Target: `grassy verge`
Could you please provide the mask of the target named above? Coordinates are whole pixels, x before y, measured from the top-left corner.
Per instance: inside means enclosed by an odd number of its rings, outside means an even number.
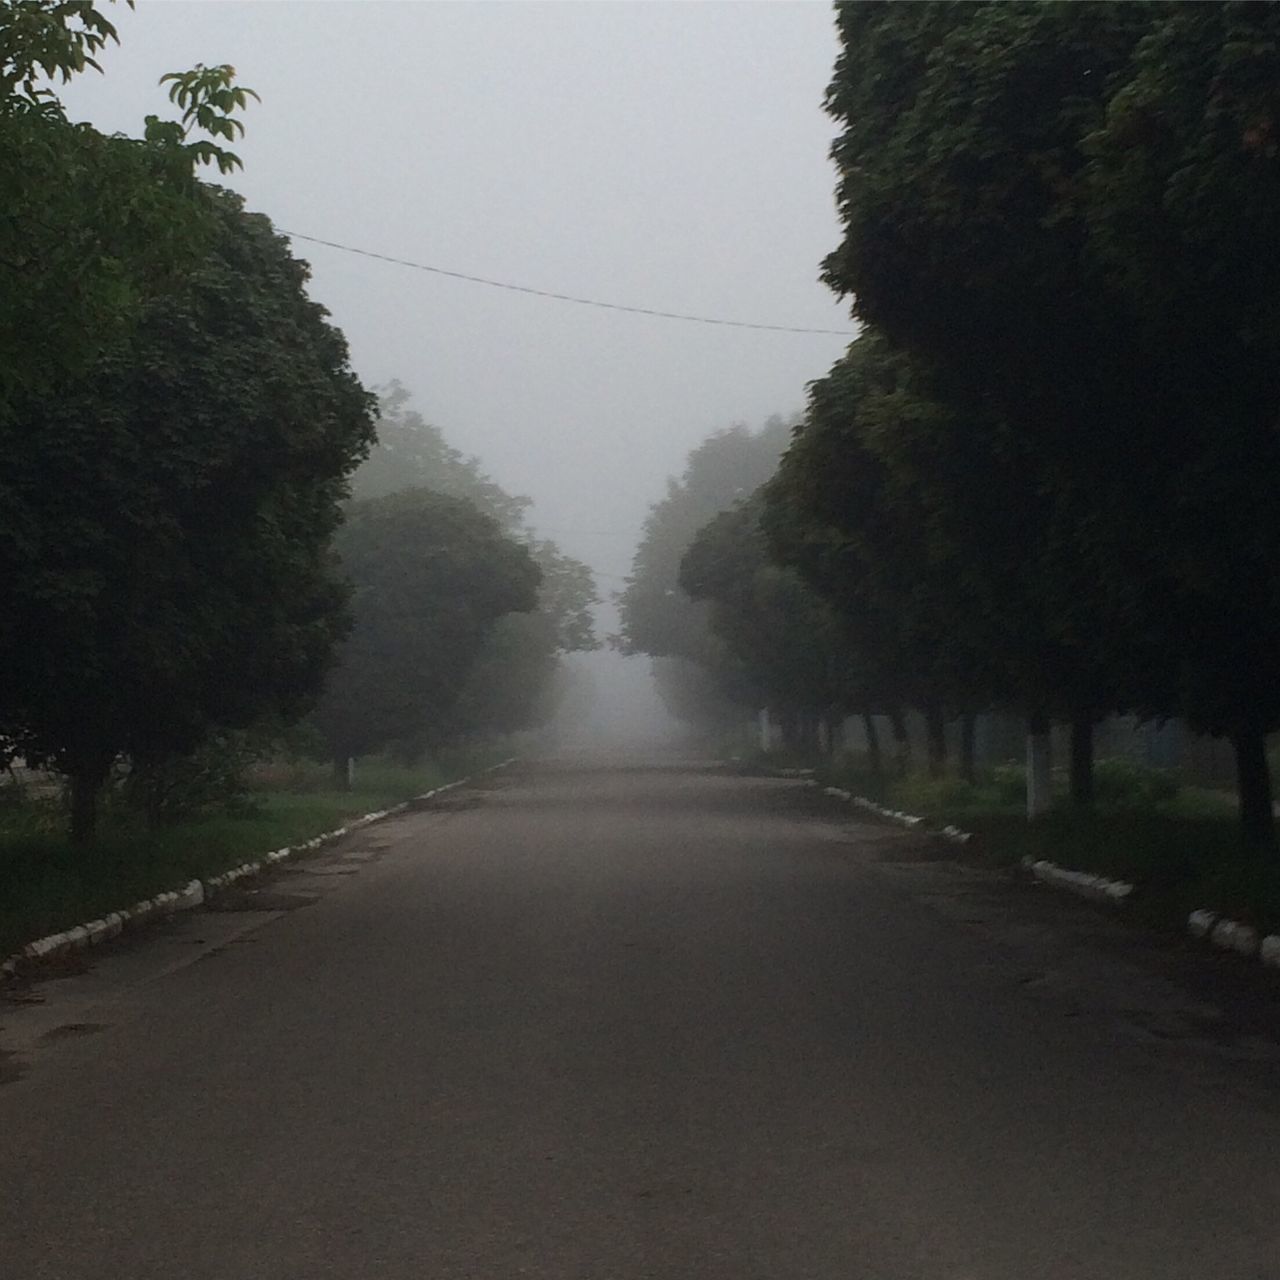
[[[386,807],[498,762],[502,753],[495,751],[454,756],[409,769],[379,760],[360,762],[350,792],[332,790],[327,771],[314,766],[283,766],[261,771],[243,812],[215,814],[148,832],[132,814],[107,809],[98,841],[88,849],[74,849],[64,838],[65,819],[60,802],[52,798],[10,803],[0,812],[0,959],[35,938],[92,919],[152,895],[225,870],[278,848],[307,840],[364,813]]]
[[[1280,932],[1280,859],[1261,857],[1242,848],[1234,795],[1180,785],[1168,775],[1122,762],[1099,762],[1098,799],[1092,811],[1073,811],[1065,794],[1065,779],[1056,778],[1057,799],[1052,811],[1033,822],[1026,821],[1022,772],[1016,767],[988,769],[974,786],[955,779],[936,780],[914,776],[877,785],[862,761],[855,758],[819,767],[819,780],[868,796],[894,808],[924,816],[937,826],[952,824],[975,835],[965,854],[998,866],[1011,866],[1026,856],[1130,882],[1136,886],[1132,910],[1150,924],[1182,930],[1188,911],[1205,907],[1270,932]]]

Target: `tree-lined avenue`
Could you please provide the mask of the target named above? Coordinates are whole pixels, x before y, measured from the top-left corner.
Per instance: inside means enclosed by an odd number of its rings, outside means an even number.
[[[992,875],[922,860],[912,836],[860,824],[798,783],[732,777],[695,765],[617,767],[568,759],[521,766],[434,809],[372,827],[248,894],[96,960],[91,973],[36,984],[37,1003],[0,1005],[5,1273],[37,1280],[94,1272],[139,1280],[361,1277],[779,1280],[1261,1279],[1280,1259],[1280,1041],[1261,1004],[1184,985],[1181,964],[1088,909],[1019,890]]]

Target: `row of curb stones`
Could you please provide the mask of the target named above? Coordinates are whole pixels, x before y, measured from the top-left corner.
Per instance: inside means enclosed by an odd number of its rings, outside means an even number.
[[[1190,912],[1187,924],[1188,931],[1193,938],[1207,941],[1220,949],[1233,952],[1247,958],[1256,958],[1267,967],[1280,970],[1280,935],[1274,934],[1260,937],[1255,928],[1205,909]]]
[[[260,873],[271,866],[332,843],[362,828],[398,814],[486,774],[493,773],[514,763],[513,757],[470,776],[446,784],[386,809],[365,814],[345,825],[298,844],[271,851],[258,860],[246,863],[203,881],[195,879],[179,890],[164,892],[98,919],[33,941],[0,964],[0,984],[14,977],[24,963],[47,960],[94,946],[118,936],[125,931],[179,912],[196,909],[203,905],[208,894]]]
[[[925,818],[882,806],[868,798],[834,786],[822,787],[823,794],[850,803],[865,811],[913,830],[924,825]],[[966,832],[952,825],[928,830],[928,834],[938,836],[957,844],[967,844],[972,838],[972,833]]]
[[[1187,928],[1192,937],[1206,940],[1216,947],[1249,958],[1255,957],[1268,967],[1280,970],[1280,933],[1261,937],[1254,928],[1207,910],[1196,910],[1189,915]],[[1122,907],[1134,892],[1133,884],[1063,867],[1047,860],[1028,857],[1021,860],[1021,867],[1039,882],[1110,907]],[[824,795],[851,803],[861,809],[909,828],[918,828],[924,824],[924,818],[884,807],[867,798],[836,787],[822,787]],[[973,835],[952,826],[929,832],[964,845]],[[800,771],[780,771],[794,777]]]

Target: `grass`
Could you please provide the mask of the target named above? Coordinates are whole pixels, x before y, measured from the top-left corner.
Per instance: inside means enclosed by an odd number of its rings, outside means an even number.
[[[954,778],[934,779],[915,775],[877,785],[863,758],[853,757],[822,767],[819,779],[940,824],[952,824],[975,835],[969,853],[997,866],[1011,866],[1026,856],[1135,883],[1133,910],[1149,923],[1182,930],[1189,911],[1205,907],[1270,932],[1280,932],[1280,859],[1245,850],[1240,839],[1234,794],[1182,785],[1171,775],[1120,761],[1099,761],[1097,772],[1097,800],[1091,811],[1075,811],[1068,802],[1065,777],[1056,776],[1054,809],[1031,823],[1025,818],[1024,775],[1017,765],[985,770],[975,785]]]
[[[381,809],[496,762],[501,755],[492,751],[455,756],[408,769],[379,759],[359,763],[351,792],[333,790],[327,770],[311,765],[271,766],[256,777],[244,812],[215,814],[148,832],[135,816],[107,806],[98,840],[86,850],[73,847],[64,839],[65,817],[60,800],[50,798],[8,803],[0,812],[0,959],[33,939],[94,918],[198,878],[213,875],[281,847],[309,839],[366,812]]]

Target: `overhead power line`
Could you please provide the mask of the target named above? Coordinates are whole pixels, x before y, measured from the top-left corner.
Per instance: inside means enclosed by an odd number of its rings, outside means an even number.
[[[744,329],[852,338],[857,335],[851,331],[812,327],[759,323],[659,310],[587,298],[488,278],[438,267],[277,228],[280,233],[295,239],[356,255],[462,281],[558,301],[657,318]]]

